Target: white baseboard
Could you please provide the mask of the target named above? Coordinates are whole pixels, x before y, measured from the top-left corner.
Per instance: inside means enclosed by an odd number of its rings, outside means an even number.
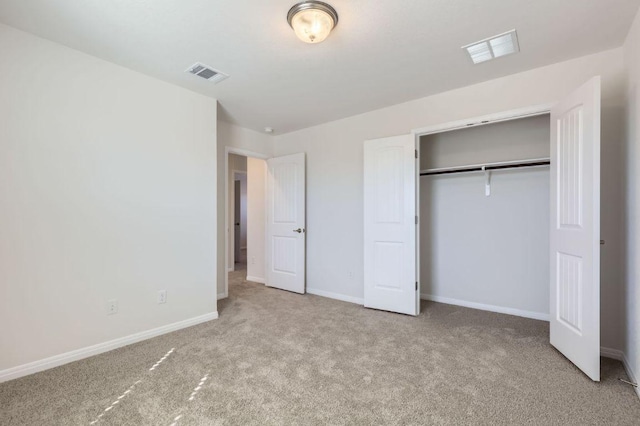
[[[614,349],[603,347],[601,347],[601,356],[621,361],[625,369],[630,381],[634,383],[638,383],[637,378],[627,358],[625,353],[621,350]],[[637,386],[634,389],[640,399],[640,390]]]
[[[623,353],[623,357],[622,362],[626,370],[628,376],[631,382],[638,384],[638,377],[635,373],[630,364],[626,355],[626,354]],[[639,387],[635,387],[634,389],[638,397],[640,398],[640,389]]]
[[[487,311],[523,317],[533,319],[547,321],[550,319],[549,314],[504,307],[484,304],[456,299],[423,294],[419,297],[424,300],[428,300],[440,303],[455,305],[470,308]]]
[[[246,280],[247,281],[249,281],[257,283],[265,284],[266,282],[265,278],[263,278],[252,276],[247,275]]]
[[[311,288],[307,288],[306,291],[307,293],[315,295],[329,298],[361,305],[364,305],[364,302],[362,298],[358,298],[321,290]]]
[[[96,355],[164,334],[192,326],[218,318],[218,311],[163,326],[87,347],[68,352],[33,362],[14,367],[0,371],[0,383],[39,372],[75,361]]]
[[[604,357],[624,362],[624,355],[623,351],[615,349],[605,347],[601,347],[600,349],[600,353],[602,357]]]
[[[223,293],[218,293],[217,296],[217,300],[223,299],[228,297],[228,294],[225,292],[221,292]]]

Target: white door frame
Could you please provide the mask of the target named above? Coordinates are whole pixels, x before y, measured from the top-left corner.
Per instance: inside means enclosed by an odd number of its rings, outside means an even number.
[[[224,200],[225,220],[225,226],[224,267],[224,283],[224,295],[218,298],[224,298],[228,297],[229,275],[228,267],[229,263],[229,239],[230,235],[229,226],[230,222],[229,211],[229,155],[234,154],[242,156],[266,160],[272,157],[271,156],[248,150],[227,146],[225,147],[224,168],[225,196]]]
[[[440,133],[467,128],[475,127],[507,121],[536,116],[540,115],[549,114],[554,103],[540,105],[504,111],[487,115],[468,118],[429,126],[412,130],[411,133],[415,135],[418,143],[420,137],[429,134]]]

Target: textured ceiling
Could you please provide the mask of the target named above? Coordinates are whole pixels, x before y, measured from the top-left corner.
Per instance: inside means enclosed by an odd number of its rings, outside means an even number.
[[[296,0],[1,0],[0,21],[4,23],[84,52],[218,99],[221,105],[221,118],[258,131],[269,125],[279,134],[490,79],[620,46],[640,5],[640,0],[329,0],[339,13],[339,25],[325,42],[317,45],[305,44],[298,40],[286,22],[286,13]],[[514,28],[518,30],[521,53],[473,67],[461,46]],[[230,78],[216,85],[188,74],[183,71],[197,60],[229,74]]]

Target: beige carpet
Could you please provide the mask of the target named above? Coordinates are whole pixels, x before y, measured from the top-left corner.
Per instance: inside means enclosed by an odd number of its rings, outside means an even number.
[[[426,303],[419,318],[369,310],[356,305],[310,295],[300,296],[236,279],[230,287],[230,298],[219,303],[220,319],[68,365],[0,385],[0,425],[76,425],[177,425],[350,424],[528,424],[623,425],[640,424],[640,402],[631,387],[616,380],[626,376],[619,362],[602,359],[603,382],[593,383],[549,345],[547,323],[434,303]]]

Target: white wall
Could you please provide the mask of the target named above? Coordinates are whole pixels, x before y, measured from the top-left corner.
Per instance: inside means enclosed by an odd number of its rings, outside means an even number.
[[[426,135],[420,138],[420,169],[447,167],[540,158],[548,158],[550,154],[550,118],[548,114],[536,116],[450,131]]]
[[[480,174],[443,175],[421,178],[420,211],[421,252],[421,294],[428,299],[467,306],[485,305],[498,311],[517,314],[539,319],[547,319],[549,311],[549,169],[522,169],[518,170],[494,172],[491,179],[492,192],[490,197],[486,197],[484,191],[484,176]]]
[[[257,132],[229,123],[222,121],[218,121],[217,129],[218,157],[217,163],[218,167],[218,193],[225,194],[225,155],[226,149],[239,150],[239,154],[246,155],[249,153],[255,153],[260,154],[266,157],[271,157],[273,149],[273,137],[269,135]],[[228,231],[225,228],[225,206],[226,202],[225,198],[222,194],[218,199],[218,206],[217,210],[218,214],[218,241],[217,246],[219,255],[217,261],[217,267],[218,297],[226,297],[225,290],[225,284],[227,269],[225,266],[225,256],[221,254],[225,252],[225,240]]]
[[[267,168],[266,161],[249,157],[247,158],[248,180],[247,199],[248,197],[247,219],[247,274],[248,280],[260,282],[264,282],[266,278],[265,271],[265,264],[266,260],[265,256],[266,208],[266,180]]]
[[[619,308],[621,304],[620,278],[622,239],[620,228],[621,184],[620,164],[623,122],[620,118],[623,110],[624,90],[623,51],[620,48],[493,80],[275,137],[274,155],[284,155],[297,152],[307,152],[307,286],[312,289],[358,299],[363,298],[363,140],[408,133],[413,129],[520,108],[557,101],[594,75],[601,75],[603,86],[603,142],[602,205],[607,207],[603,210],[602,237],[608,241],[602,252],[602,345],[620,349],[622,342],[622,332]]]
[[[0,118],[0,325],[0,371],[12,367],[196,317],[216,312],[216,101],[0,24]],[[119,313],[108,316],[107,300],[118,299]],[[167,304],[157,305],[157,291],[167,289]]]
[[[640,84],[640,13],[639,11],[624,46],[625,58],[625,66],[627,74],[627,119],[625,147],[625,199],[626,209],[622,211],[624,215],[622,219],[626,226],[626,252],[624,273],[625,285],[623,294],[626,305],[624,310],[624,322],[626,326],[625,345],[625,353],[629,365],[635,376],[635,380],[640,380],[640,222]]]
[[[490,309],[542,319],[549,318],[549,197],[550,187],[548,167],[491,172],[491,196],[485,196],[485,177],[483,173],[472,173],[424,176],[420,178],[420,234],[421,294],[428,299],[477,307],[481,305]],[[550,141],[550,116],[545,115],[424,136],[420,142],[421,169],[456,166],[549,157]]]

